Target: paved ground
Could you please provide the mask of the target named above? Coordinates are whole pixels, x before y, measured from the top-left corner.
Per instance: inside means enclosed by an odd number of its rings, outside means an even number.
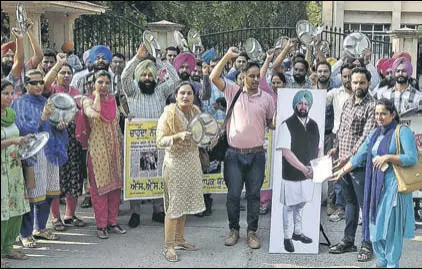
[[[251,251],[246,245],[246,212],[241,212],[241,239],[235,247],[224,247],[223,241],[228,231],[228,224],[225,207],[226,196],[222,194],[214,194],[214,214],[209,217],[200,218],[192,216],[188,217],[186,225],[186,239],[200,246],[200,250],[193,252],[178,252],[180,263],[170,263],[165,260],[161,253],[163,242],[163,224],[151,222],[152,207],[151,203],[143,204],[140,226],[134,229],[128,229],[127,225],[129,217],[129,201],[120,206],[121,212],[118,221],[129,232],[124,235],[111,234],[109,240],[102,240],[97,238],[95,233],[96,227],[91,209],[82,209],[78,206],[77,215],[86,221],[88,225],[82,228],[69,227],[65,232],[58,233],[61,237],[60,241],[38,241],[40,247],[36,249],[23,249],[31,258],[26,261],[8,261],[12,267],[37,268],[68,267],[72,268],[89,267],[159,267],[163,268],[174,267],[187,267],[191,268],[200,267],[234,267],[239,268],[248,267],[263,268],[267,267],[280,268],[311,267],[368,267],[374,262],[360,263],[356,261],[357,253],[350,253],[339,255],[328,254],[328,247],[321,245],[319,255],[281,254],[269,254],[270,214],[260,217],[260,229],[258,234],[261,239],[262,245],[261,249]],[[415,240],[405,240],[403,255],[401,259],[401,267],[416,268],[422,266],[422,229],[417,229]],[[323,207],[321,219],[329,238],[333,243],[337,243],[343,235],[344,222],[332,223],[328,221]],[[320,242],[325,242],[322,236]]]

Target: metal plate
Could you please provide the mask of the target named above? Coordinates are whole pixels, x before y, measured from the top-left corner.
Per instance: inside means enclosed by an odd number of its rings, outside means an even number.
[[[49,97],[50,98],[46,101],[52,103],[54,107],[54,111],[53,112],[48,119],[53,125],[57,125],[58,124],[62,121],[66,122],[70,122],[73,118],[76,112],[76,103],[73,97],[68,94],[64,93],[56,93]]]
[[[17,154],[17,159],[22,160],[29,158],[35,155],[45,146],[49,139],[49,133],[47,132],[41,132],[37,134],[36,134],[32,137],[30,137],[28,143],[24,145],[19,147]]]
[[[217,122],[210,114],[206,113],[202,113],[197,115],[190,121],[188,125],[187,130],[192,133],[192,138],[198,146],[205,146],[209,144],[213,138],[214,138],[218,135],[219,129]]]
[[[367,48],[370,49],[371,47],[371,42],[368,37],[364,34],[359,32],[355,33],[352,33],[345,37],[343,44],[343,48],[346,54],[351,57],[354,58],[358,58],[363,56],[363,50]]]
[[[16,20],[18,24],[19,28],[22,32],[24,34],[27,32],[28,28],[28,18],[24,7],[24,3],[22,2],[17,2],[16,13]]]

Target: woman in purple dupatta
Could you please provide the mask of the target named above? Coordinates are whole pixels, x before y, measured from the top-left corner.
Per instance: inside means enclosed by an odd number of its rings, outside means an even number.
[[[60,194],[59,181],[59,167],[64,165],[68,161],[67,153],[68,135],[66,129],[66,124],[62,122],[56,127],[51,125],[47,119],[52,114],[52,108],[45,104],[47,99],[42,94],[44,87],[43,75],[37,70],[29,70],[25,76],[25,87],[28,92],[13,102],[12,108],[16,111],[16,123],[21,135],[34,134],[41,132],[49,132],[49,140],[44,148],[37,153],[34,158],[26,160],[27,166],[33,166],[35,182],[35,187],[28,189],[28,195],[31,207],[31,211],[23,216],[20,239],[24,247],[36,247],[35,239],[39,238],[47,240],[59,240],[58,236],[46,230],[46,224],[49,216],[51,201]]]

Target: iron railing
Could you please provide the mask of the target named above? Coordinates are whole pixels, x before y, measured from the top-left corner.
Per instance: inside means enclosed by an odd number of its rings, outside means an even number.
[[[262,27],[254,28],[236,29],[201,35],[202,43],[206,49],[213,48],[216,50],[216,56],[221,57],[232,46],[238,46],[246,41],[247,38],[252,37],[258,40],[265,51],[274,46],[279,37],[283,36],[287,36],[290,38],[296,38],[297,36],[295,27],[287,27]],[[329,41],[330,47],[330,51],[327,56],[339,59],[342,55],[343,45],[343,41],[346,36],[352,32],[348,31],[344,32],[341,28],[326,26],[321,35],[321,39]],[[371,39],[373,56],[372,60],[374,64],[380,59],[384,57],[391,57],[391,43],[375,39]]]
[[[101,15],[83,15],[75,21],[74,34],[75,54],[82,58],[83,53],[87,50],[96,45],[105,45],[109,47],[112,53],[122,53],[128,60],[135,55],[138,47],[142,41],[142,35],[144,28],[120,16],[100,14]]]

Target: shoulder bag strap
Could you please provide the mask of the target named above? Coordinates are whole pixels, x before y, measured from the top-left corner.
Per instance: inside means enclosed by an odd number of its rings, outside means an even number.
[[[401,151],[400,144],[400,130],[401,126],[402,125],[398,124],[395,131],[396,141],[396,149],[397,155],[400,155]]]
[[[236,94],[234,98],[228,111],[227,112],[225,119],[222,126],[223,127],[222,130],[225,130],[226,128],[227,123],[230,118],[232,114],[233,109],[235,104],[243,90],[241,87]]]

